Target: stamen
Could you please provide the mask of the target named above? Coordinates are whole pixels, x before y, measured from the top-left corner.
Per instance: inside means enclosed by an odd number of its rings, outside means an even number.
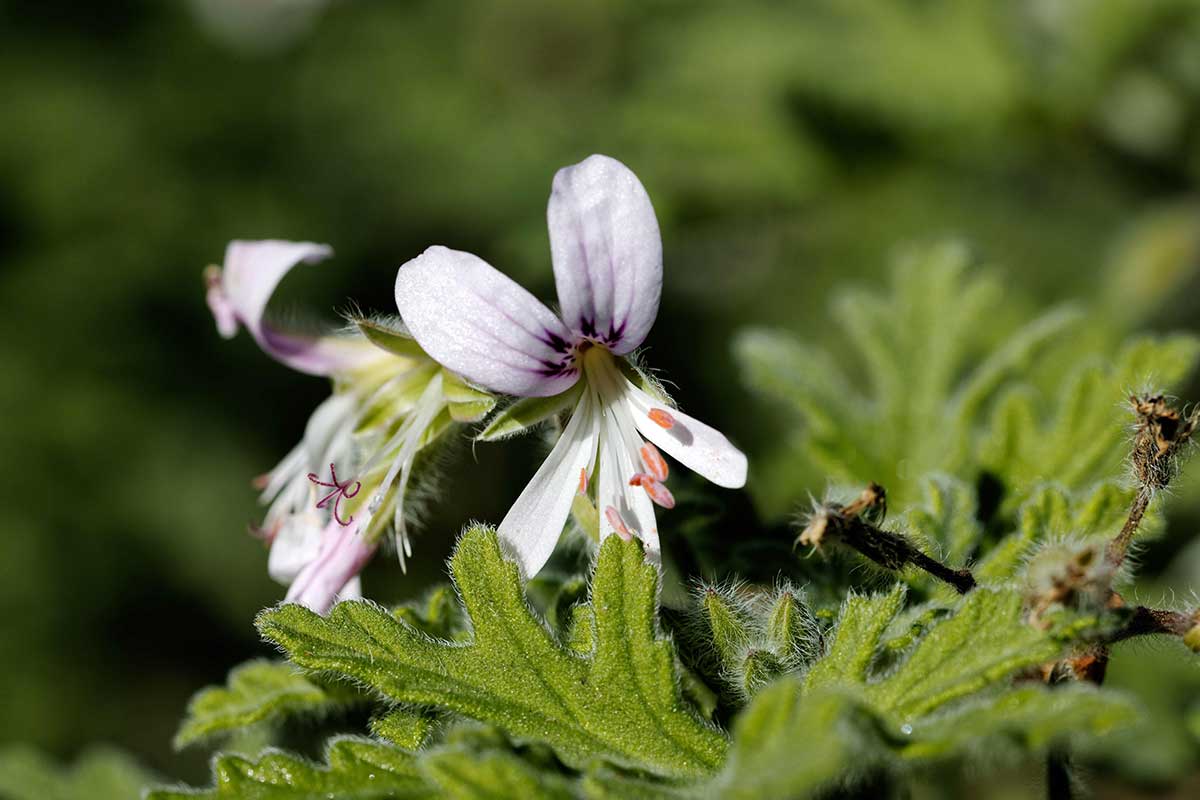
[[[267,472],[256,476],[250,481],[253,488],[260,491],[266,489],[270,482],[271,477],[271,473]]]
[[[662,482],[666,480],[669,472],[667,463],[658,450],[652,443],[645,442],[640,449],[641,460],[647,471],[657,481]]]
[[[670,413],[663,409],[654,408],[648,412],[649,419],[664,429],[671,429],[675,424],[675,419]]]
[[[605,510],[605,516],[616,533],[625,541],[630,541],[632,536],[616,508],[612,506],[607,506]]]
[[[586,468],[581,468],[580,473],[580,478],[578,488],[578,494],[585,494],[587,490],[587,483],[588,485]]]
[[[644,481],[653,480],[653,477],[645,473],[635,473],[629,481],[629,486],[642,486]]]
[[[644,476],[640,484],[646,491],[652,501],[657,505],[666,509],[672,509],[675,505],[675,500],[672,494],[665,485],[649,476]]]
[[[349,526],[353,521],[353,515],[344,521],[340,515],[340,503],[343,498],[348,499],[355,497],[361,489],[361,482],[355,480],[353,490],[349,489],[350,481],[343,483],[339,482],[336,474],[335,465],[330,463],[331,482],[321,481],[315,473],[308,473],[307,477],[309,481],[316,485],[334,489],[316,503],[316,509],[324,509],[333,500],[333,518],[343,527]]]

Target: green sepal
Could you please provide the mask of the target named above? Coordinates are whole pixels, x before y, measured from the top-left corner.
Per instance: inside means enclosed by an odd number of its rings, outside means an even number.
[[[400,357],[429,359],[429,357],[416,341],[408,332],[399,318],[387,318],[373,317],[353,319],[353,322],[368,340],[380,348]]]
[[[577,382],[574,386],[561,393],[548,397],[529,397],[519,399],[496,414],[485,428],[475,436],[476,441],[496,441],[516,435],[527,429],[575,407],[584,388],[582,382]]]
[[[450,415],[454,421],[464,423],[476,423],[488,415],[495,407],[496,399],[493,395],[483,390],[470,386],[454,373],[443,369],[443,394],[448,403]]]

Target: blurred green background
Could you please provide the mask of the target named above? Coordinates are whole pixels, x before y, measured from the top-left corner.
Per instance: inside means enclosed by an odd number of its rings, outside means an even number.
[[[0,509],[0,661],[5,667],[0,735],[69,759],[90,741],[117,744],[164,774],[203,781],[205,753],[172,754],[169,741],[190,694],[245,658],[265,653],[250,624],[254,612],[282,596],[265,575],[265,551],[244,530],[259,514],[249,480],[288,451],[327,386],[269,362],[246,336],[222,342],[204,304],[200,273],[233,237],[307,239],[334,244],[337,259],[288,278],[278,308],[333,317],[353,299],[365,309],[390,311],[395,268],[433,242],[477,252],[549,301],[553,293],[543,212],[553,171],[597,151],[625,160],[646,183],[662,223],[667,275],[662,315],[648,342],[651,362],[678,385],[678,399],[754,453],[780,431],[740,385],[727,343],[736,329],[761,322],[824,337],[830,288],[848,281],[879,282],[896,246],[956,235],[1005,272],[1014,310],[1079,298],[1118,327],[1195,328],[1200,250],[1200,2],[1186,0],[810,0],[806,2],[318,2],[314,0],[110,0],[0,0]],[[388,601],[409,597],[438,577],[455,534],[469,518],[497,521],[537,464],[537,442],[468,451],[445,481],[447,500],[427,521],[409,576],[384,563],[367,572],[367,594]],[[1196,525],[1184,497],[1170,536],[1145,557],[1152,573],[1166,574]],[[1151,649],[1152,657],[1186,674],[1173,683],[1196,696],[1197,667]],[[1145,286],[1164,274],[1174,288],[1164,302],[1142,302]],[[1172,761],[1174,772],[1195,770],[1195,752]]]

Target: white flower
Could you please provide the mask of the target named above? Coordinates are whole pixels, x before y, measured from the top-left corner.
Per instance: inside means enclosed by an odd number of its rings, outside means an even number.
[[[267,572],[289,588],[286,598],[323,613],[338,599],[361,596],[358,577],[388,530],[394,535],[402,568],[411,552],[405,517],[405,494],[418,453],[454,421],[476,421],[493,408],[494,400],[446,374],[404,332],[367,319],[359,323],[360,334],[310,336],[282,330],[263,320],[266,306],[280,280],[298,263],[317,263],[333,253],[328,246],[309,243],[235,241],[227,248],[224,268],[211,267],[206,271],[207,299],[221,334],[229,339],[244,325],[266,353],[294,369],[332,379],[335,391],[312,413],[301,442],[261,481],[262,502],[269,506],[261,529],[271,546]]]
[[[488,389],[522,397],[559,397],[575,406],[557,444],[499,526],[498,534],[528,577],[537,573],[552,553],[577,493],[590,490],[596,498],[601,535],[639,536],[654,559],[659,549],[653,504],[670,507],[675,503],[664,483],[668,469],[657,448],[719,486],[737,488],[746,483],[747,459],[718,431],[670,407],[665,399],[638,387],[624,358],[644,341],[658,313],[662,281],[662,245],[656,217],[643,185],[627,167],[611,158],[595,155],[556,174],[547,212],[553,266],[562,318],[520,286],[473,254],[434,246],[400,268],[396,283],[397,304],[404,322],[421,347],[446,368]]]

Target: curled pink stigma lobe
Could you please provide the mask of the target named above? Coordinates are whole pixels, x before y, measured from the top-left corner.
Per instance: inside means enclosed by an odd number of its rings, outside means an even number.
[[[335,464],[330,463],[331,482],[322,481],[316,473],[308,473],[307,479],[315,485],[333,489],[316,503],[316,508],[323,509],[333,502],[332,515],[339,525],[345,527],[350,525],[353,521],[353,515],[343,521],[340,515],[340,502],[344,499],[349,499],[355,497],[361,489],[361,482],[353,480],[353,489],[349,488],[352,481],[339,482],[336,473]]]

